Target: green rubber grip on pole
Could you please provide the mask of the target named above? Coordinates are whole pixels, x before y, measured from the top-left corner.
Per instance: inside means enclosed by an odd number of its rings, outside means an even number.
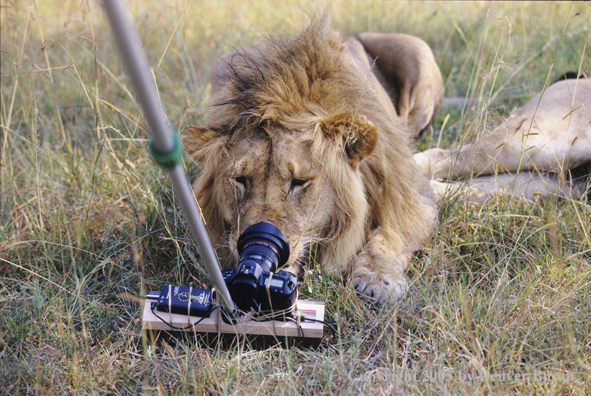
[[[152,139],[148,145],[148,150],[151,155],[157,164],[164,169],[169,170],[174,169],[177,164],[181,161],[183,153],[182,146],[178,135],[174,132],[174,146],[172,150],[168,152],[164,153],[157,150]]]

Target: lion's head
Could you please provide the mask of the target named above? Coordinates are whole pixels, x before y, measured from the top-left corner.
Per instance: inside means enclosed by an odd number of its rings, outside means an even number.
[[[385,102],[370,81],[367,72],[360,68],[342,43],[342,37],[322,20],[311,25],[297,37],[239,50],[222,58],[213,69],[213,101],[206,118],[205,126],[189,126],[183,132],[184,149],[203,166],[194,186],[199,203],[214,243],[222,243],[234,251],[239,235],[247,227],[262,220],[276,225],[285,235],[292,251],[287,266],[295,272],[311,251],[337,269],[345,270],[353,258],[363,247],[370,232],[384,223],[390,231],[386,239],[400,251],[410,241],[423,238],[425,233],[417,230],[417,220],[426,216],[421,210],[414,180],[416,172],[409,146],[410,140],[404,122],[397,117],[390,102]]]
[[[217,236],[227,235],[230,250],[235,250],[238,237],[246,227],[261,221],[272,223],[282,230],[290,246],[291,254],[288,265],[300,260],[305,253],[305,249],[313,239],[329,238],[352,226],[354,221],[363,233],[366,214],[368,210],[363,185],[358,174],[359,163],[374,150],[377,140],[377,130],[371,123],[354,114],[341,114],[316,123],[299,122],[294,124],[266,123],[229,135],[222,134],[202,127],[188,127],[184,133],[191,138],[197,149],[191,152],[204,167],[195,187],[210,230]],[[347,197],[338,197],[334,184],[347,185]]]

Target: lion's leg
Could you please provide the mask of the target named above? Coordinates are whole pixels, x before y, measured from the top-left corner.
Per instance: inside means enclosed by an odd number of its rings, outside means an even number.
[[[473,179],[466,183],[454,182],[439,182],[431,179],[431,185],[439,201],[443,199],[458,199],[483,204],[498,197],[508,197],[519,199],[535,200],[537,198],[555,195],[566,197],[578,196],[586,192],[588,187],[584,179],[576,181],[561,180],[557,174],[543,174],[527,171],[516,175],[512,173],[478,177]]]
[[[356,290],[360,294],[362,298],[371,301],[382,301],[391,298],[396,301],[400,300],[408,288],[406,280],[403,273],[413,252],[395,254],[389,242],[379,228],[372,232],[369,239],[357,256],[353,259],[350,276]]]
[[[451,150],[433,149],[415,155],[414,157],[421,172],[428,178],[445,179],[449,177],[466,175],[473,172],[475,176],[501,172],[517,172],[534,170],[560,173],[586,163],[591,160],[591,89],[591,82],[584,80],[577,82],[565,80],[557,82],[548,88],[540,99],[540,94],[534,97],[503,122],[499,127],[474,144]]]
[[[386,34],[364,32],[356,36],[376,65],[377,70],[373,69],[377,78],[389,94],[397,109],[398,114],[408,119],[414,125],[416,134],[424,129],[438,114],[443,99],[443,82],[441,74],[430,47],[422,40],[416,37],[399,33]]]
[[[490,140],[477,145],[467,144],[458,149],[431,149],[413,155],[421,174],[430,179],[446,179],[470,174],[481,175],[514,171],[518,169],[525,170],[531,170],[534,166],[529,160],[530,154],[523,155],[522,145],[514,141],[498,141]],[[485,148],[493,146],[498,148],[489,150]]]

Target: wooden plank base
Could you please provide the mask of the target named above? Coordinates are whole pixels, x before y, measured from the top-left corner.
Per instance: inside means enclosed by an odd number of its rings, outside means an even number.
[[[280,321],[257,322],[251,320],[243,323],[229,324],[224,322],[220,316],[220,308],[214,311],[209,318],[205,318],[198,324],[183,330],[174,329],[152,314],[151,305],[156,300],[146,299],[144,303],[143,314],[143,330],[179,331],[205,333],[220,333],[241,335],[246,334],[267,335],[281,337],[302,337],[300,329],[295,322],[288,321],[284,322]],[[325,307],[323,302],[310,300],[297,300],[297,310],[302,314],[301,329],[305,338],[322,338],[324,325],[318,322],[304,321],[304,317],[319,320],[324,320]],[[199,321],[199,317],[168,313],[154,310],[160,317],[169,323],[177,327],[185,327]],[[158,296],[160,292],[150,292],[147,296]]]

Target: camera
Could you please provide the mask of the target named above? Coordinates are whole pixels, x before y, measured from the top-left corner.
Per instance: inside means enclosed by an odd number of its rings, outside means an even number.
[[[290,254],[289,246],[280,230],[270,223],[260,222],[249,227],[240,235],[237,245],[239,260],[238,266],[222,270],[222,274],[233,301],[239,309],[245,312],[253,311],[257,313],[286,310],[292,307],[296,301],[297,277],[290,273],[282,270],[274,272],[286,262]]]

